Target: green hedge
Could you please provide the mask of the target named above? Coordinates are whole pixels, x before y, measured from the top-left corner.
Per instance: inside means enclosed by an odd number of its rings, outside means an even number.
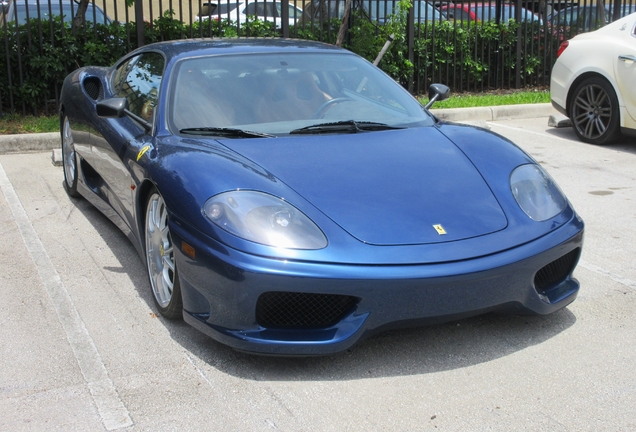
[[[406,87],[412,88],[414,81],[423,92],[431,82],[442,82],[457,90],[468,90],[493,86],[495,68],[497,64],[498,87],[510,87],[514,85],[516,62],[517,23],[512,22],[499,25],[492,23],[475,24],[446,22],[426,23],[415,27],[414,60],[409,61],[406,36],[406,12],[400,12],[380,27],[358,14],[353,15],[353,24],[348,33],[345,47],[373,62],[390,34],[394,34],[396,38],[378,66]],[[10,25],[0,31],[0,40],[4,41],[6,52],[0,59],[0,94],[3,112],[16,111],[40,112],[47,105],[55,111],[55,102],[65,76],[73,70],[86,65],[109,65],[137,46],[137,31],[135,23],[102,25],[89,23],[79,31],[73,31],[69,25],[56,20],[39,22],[33,20],[17,28]],[[205,37],[281,37],[272,23],[255,20],[247,22],[238,29],[228,20],[196,22],[190,25],[174,19],[171,10],[159,18],[144,25],[145,44],[163,40]],[[550,69],[558,43],[555,38],[547,37],[539,26],[523,26],[522,41],[521,73],[525,84],[534,84]],[[292,27],[289,33],[294,37],[335,43],[341,21],[333,20],[320,27],[307,25]],[[499,49],[498,63],[495,53]]]

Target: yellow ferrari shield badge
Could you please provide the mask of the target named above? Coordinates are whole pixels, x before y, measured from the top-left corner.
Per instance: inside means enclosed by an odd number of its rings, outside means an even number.
[[[137,156],[136,161],[139,161],[142,156],[149,150],[151,146],[149,145],[145,145],[147,146],[142,147]]]
[[[434,229],[436,230],[439,235],[443,235],[447,234],[447,233],[441,224],[435,224],[437,225],[433,225]]]

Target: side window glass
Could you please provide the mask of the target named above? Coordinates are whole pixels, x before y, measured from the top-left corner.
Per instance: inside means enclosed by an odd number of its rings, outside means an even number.
[[[126,98],[128,102],[128,108],[131,112],[149,122],[152,121],[155,107],[158,99],[158,94],[163,72],[164,60],[160,54],[156,53],[146,53],[132,58],[120,66],[115,75],[114,82],[115,92],[117,96]]]

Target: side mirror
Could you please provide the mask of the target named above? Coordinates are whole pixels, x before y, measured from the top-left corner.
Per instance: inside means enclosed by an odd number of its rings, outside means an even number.
[[[450,88],[442,84],[432,84],[429,88],[429,101],[424,108],[428,109],[437,101],[447,100],[450,96]]]
[[[124,98],[110,98],[97,103],[96,108],[97,115],[101,117],[110,118],[120,118],[126,115],[127,104],[127,100]]]

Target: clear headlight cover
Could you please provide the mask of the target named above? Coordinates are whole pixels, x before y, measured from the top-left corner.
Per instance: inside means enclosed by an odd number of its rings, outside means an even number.
[[[567,203],[566,199],[556,184],[551,178],[540,166],[533,164],[518,166],[512,173],[510,180],[510,185],[512,193],[522,210],[532,219],[536,221],[545,221],[557,215],[565,209]]]
[[[208,219],[224,230],[241,238],[261,244],[280,248],[313,250],[327,247],[327,239],[320,229],[306,216],[293,206],[282,200],[271,195],[255,191],[232,191],[219,194],[209,199],[203,207],[203,212]]]

